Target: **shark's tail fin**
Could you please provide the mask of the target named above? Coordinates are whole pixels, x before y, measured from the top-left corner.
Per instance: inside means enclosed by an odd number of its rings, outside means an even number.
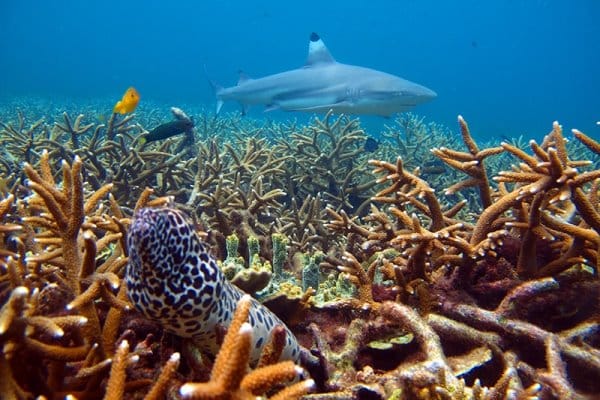
[[[216,114],[218,115],[224,103],[224,101],[223,100],[219,98],[219,92],[224,88],[215,81],[209,77],[207,70],[206,65],[204,65],[204,71],[205,75],[215,94],[217,100],[216,105]]]

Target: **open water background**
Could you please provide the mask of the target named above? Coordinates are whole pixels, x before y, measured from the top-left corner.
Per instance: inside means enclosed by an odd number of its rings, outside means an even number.
[[[176,1],[140,0],[128,1],[20,0],[1,2],[0,7],[0,100],[5,102],[17,97],[46,97],[88,102],[99,98],[99,108],[109,110],[128,86],[134,85],[145,99],[167,104],[198,103],[213,107],[213,94],[202,73],[205,64],[213,79],[226,86],[235,84],[239,68],[251,76],[258,77],[303,65],[310,31],[319,32],[337,61],[380,69],[428,86],[438,93],[438,99],[413,110],[426,118],[456,128],[456,115],[463,114],[479,138],[523,135],[527,138],[539,138],[549,131],[553,120],[558,120],[568,129],[576,127],[597,138],[600,134],[596,121],[600,120],[600,0],[542,0],[453,1],[417,0],[323,1],[307,0],[300,2],[266,0],[246,1]],[[259,108],[253,108],[251,115],[258,118],[308,118],[286,113],[263,114]],[[375,131],[388,122],[384,118],[364,118],[366,126]],[[238,106],[229,104],[226,110],[233,110]]]

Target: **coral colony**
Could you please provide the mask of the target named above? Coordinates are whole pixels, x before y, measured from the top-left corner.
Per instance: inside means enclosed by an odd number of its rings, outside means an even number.
[[[168,121],[189,118],[183,110],[173,109],[173,116],[145,104],[133,114],[98,116],[93,106],[56,109],[15,104],[0,111],[0,398],[5,399],[180,399],[594,399],[600,391],[600,255],[600,143],[574,129],[570,141],[556,122],[542,142],[476,143],[463,117],[457,118],[460,134],[407,113],[393,119],[375,147],[356,119],[328,114],[305,125],[255,121],[235,114],[215,118],[208,113],[188,110],[196,126],[189,133],[152,141],[143,139],[152,129]]]

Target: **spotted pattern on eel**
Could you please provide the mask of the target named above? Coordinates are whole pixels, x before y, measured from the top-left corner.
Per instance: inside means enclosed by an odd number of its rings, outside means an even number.
[[[219,327],[228,327],[237,303],[245,293],[227,281],[205,244],[182,212],[171,208],[143,208],[136,212],[128,233],[129,260],[125,277],[128,295],[138,310],[150,319],[158,322],[167,330],[181,337],[192,338],[203,350],[215,355],[218,351],[217,334]],[[278,325],[285,326],[287,342],[280,359],[298,360],[300,349],[295,337],[280,319],[253,298],[248,322],[253,326],[253,343],[251,362],[255,363],[273,328]]]

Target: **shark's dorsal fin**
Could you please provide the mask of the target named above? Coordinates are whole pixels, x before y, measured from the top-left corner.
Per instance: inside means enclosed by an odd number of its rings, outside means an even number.
[[[310,40],[309,44],[308,55],[306,66],[308,67],[319,64],[328,63],[335,63],[335,59],[331,55],[329,51],[325,45],[323,41],[317,33],[313,32],[310,36]]]

